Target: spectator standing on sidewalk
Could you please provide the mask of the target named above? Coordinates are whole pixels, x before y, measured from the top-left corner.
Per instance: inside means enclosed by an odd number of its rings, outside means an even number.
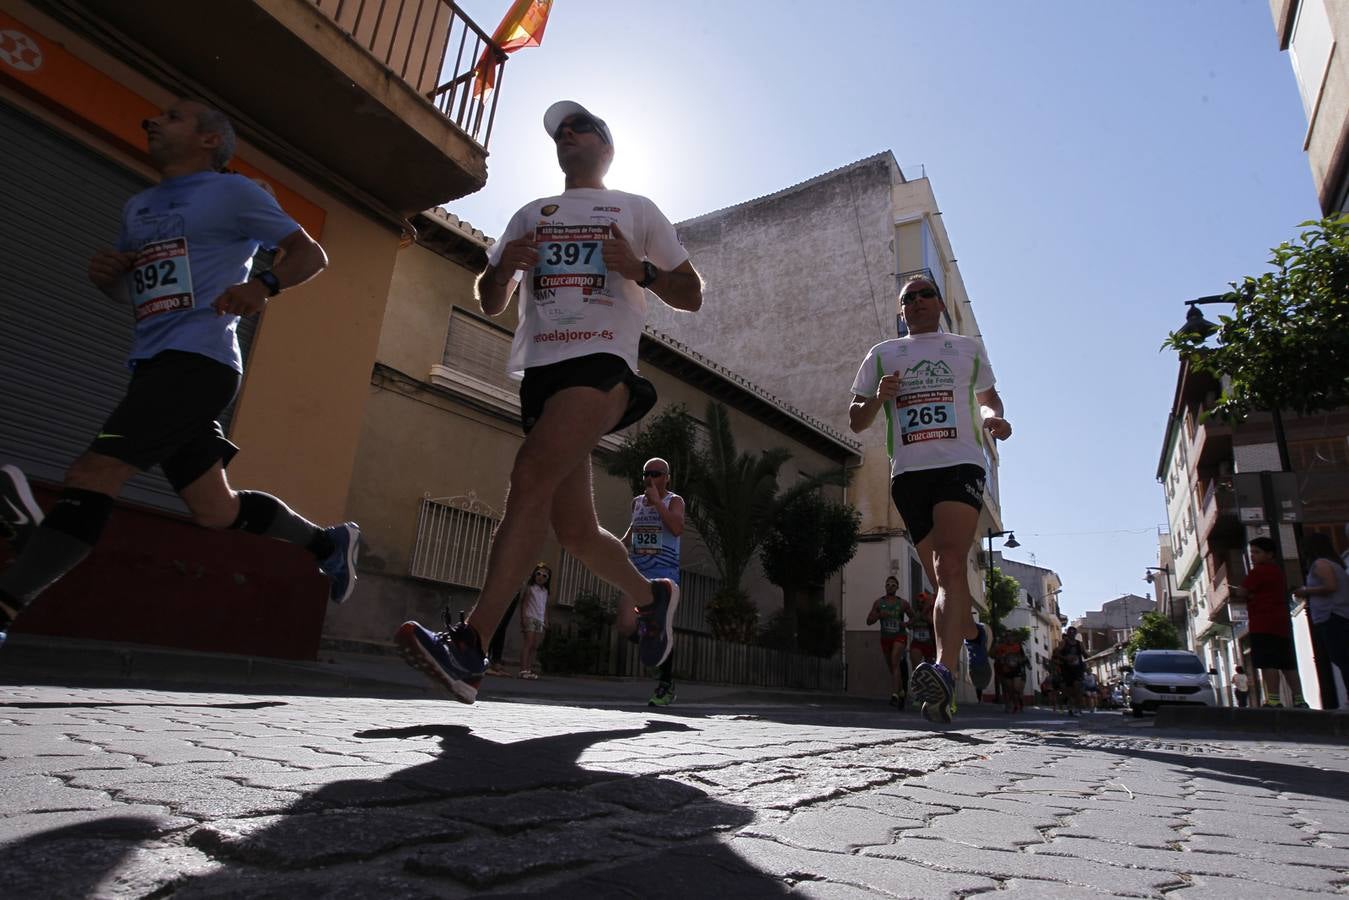
[[[1291,691],[1294,706],[1305,708],[1292,635],[1292,625],[1286,598],[1284,576],[1276,560],[1274,541],[1266,537],[1256,537],[1247,543],[1251,564],[1250,570],[1235,593],[1247,603],[1252,662],[1263,683],[1266,707],[1282,707],[1280,684],[1281,673]]]
[[[521,594],[521,624],[523,645],[521,655],[521,667],[518,677],[528,680],[535,680],[539,676],[533,671],[536,652],[546,630],[546,618],[550,590],[551,570],[545,563],[539,563],[531,574],[530,581]]]
[[[1349,578],[1328,536],[1318,533],[1307,535],[1304,541],[1304,556],[1308,561],[1308,571],[1305,585],[1295,590],[1294,594],[1307,600],[1322,697],[1322,709],[1339,709],[1339,699],[1332,666],[1339,669],[1341,679],[1349,683]]]
[[[1235,705],[1240,708],[1244,708],[1248,706],[1248,679],[1242,666],[1237,666],[1232,681],[1235,698]]]

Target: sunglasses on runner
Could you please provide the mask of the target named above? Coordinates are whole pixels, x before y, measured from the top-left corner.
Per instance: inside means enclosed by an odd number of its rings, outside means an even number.
[[[594,133],[607,143],[604,133],[599,124],[592,118],[581,115],[576,115],[561,124],[553,136],[555,141],[559,140],[564,130],[570,130],[575,134]]]
[[[937,292],[931,288],[920,289],[909,291],[901,296],[901,302],[905,304],[914,302],[918,299],[932,299],[938,296]]]
[[[666,476],[669,473],[659,470],[647,470],[643,472],[643,477],[648,478],[657,478]]]

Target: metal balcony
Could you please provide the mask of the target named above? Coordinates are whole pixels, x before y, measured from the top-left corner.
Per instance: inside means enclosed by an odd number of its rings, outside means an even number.
[[[486,182],[486,159],[505,57],[482,30],[450,0],[219,0],[187,5],[178,0],[46,0],[45,9],[113,56],[181,95],[200,96],[233,117],[241,137],[320,184],[380,212],[408,215],[479,190]],[[497,89],[473,96],[473,68],[486,51]]]

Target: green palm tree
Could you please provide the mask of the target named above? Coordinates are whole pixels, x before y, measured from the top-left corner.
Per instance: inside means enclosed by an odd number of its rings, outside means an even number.
[[[752,640],[757,624],[757,612],[741,585],[744,573],[769,532],[777,506],[778,472],[792,454],[783,448],[772,448],[759,453],[738,452],[725,405],[710,401],[707,408],[708,441],[703,453],[692,457],[686,495],[687,514],[707,548],[720,577],[722,586],[709,605],[709,621],[717,636],[742,641]]]

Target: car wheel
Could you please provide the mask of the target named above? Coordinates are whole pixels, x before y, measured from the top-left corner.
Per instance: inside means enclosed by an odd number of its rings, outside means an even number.
[[[1140,705],[1131,707],[1132,714],[1134,718],[1141,718],[1144,714],[1143,708]]]

